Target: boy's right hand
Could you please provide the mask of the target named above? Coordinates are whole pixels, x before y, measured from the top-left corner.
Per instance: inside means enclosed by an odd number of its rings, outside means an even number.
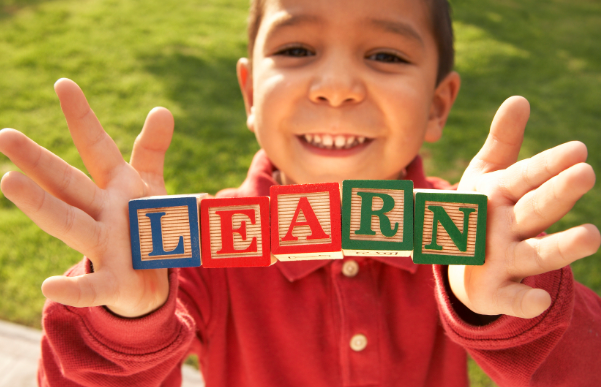
[[[116,314],[126,317],[137,317],[150,313],[163,305],[169,294],[167,269],[147,270],[132,270],[128,212],[128,200],[146,196],[166,194],[163,177],[163,161],[172,137],[174,124],[172,114],[164,108],[155,108],[149,113],[141,133],[135,141],[130,164],[124,161],[116,145],[103,129],[89,105],[81,89],[69,79],[60,79],[55,86],[72,138],[87,169],[94,180],[17,131],[9,129],[0,131],[0,151],[10,158],[27,176],[17,172],[10,172],[3,176],[1,186],[3,193],[44,231],[60,239],[89,258],[93,262],[94,273],[74,277],[56,276],[46,279],[42,285],[42,291],[47,298],[65,305],[84,307],[104,305]]]

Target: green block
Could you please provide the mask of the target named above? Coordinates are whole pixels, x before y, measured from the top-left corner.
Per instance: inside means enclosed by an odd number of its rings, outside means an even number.
[[[410,256],[413,249],[413,182],[408,180],[345,180],[342,184],[342,222],[341,226],[342,240],[342,249],[345,256],[368,256],[373,255]]]
[[[464,265],[483,265],[485,260],[487,209],[487,196],[479,193],[435,190],[414,190],[415,213],[413,262],[421,264]]]

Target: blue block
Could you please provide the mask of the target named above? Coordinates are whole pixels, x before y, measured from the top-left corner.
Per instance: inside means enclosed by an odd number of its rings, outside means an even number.
[[[147,269],[193,267],[201,266],[200,233],[198,211],[199,202],[203,195],[188,195],[158,196],[131,200],[129,204],[130,234],[133,269]]]

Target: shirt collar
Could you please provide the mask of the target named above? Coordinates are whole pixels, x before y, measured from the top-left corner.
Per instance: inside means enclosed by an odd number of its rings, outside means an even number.
[[[310,260],[308,261],[298,261],[286,262],[278,261],[275,265],[290,282],[294,282],[331,263],[334,260]],[[417,271],[418,265],[413,263],[411,257],[370,256],[372,257],[365,257],[373,260],[378,261],[393,267],[405,270],[413,274]]]
[[[248,172],[247,178],[241,186],[236,190],[224,190],[216,195],[222,197],[228,196],[232,197],[253,196],[269,196],[269,191],[271,186],[277,184],[273,177],[273,173],[276,168],[268,158],[264,150],[260,150],[254,157]],[[304,277],[317,270],[331,263],[333,260],[309,260],[311,261],[277,262],[275,265],[289,281],[293,282]],[[420,156],[416,156],[407,168],[406,180],[413,180],[415,188],[433,188],[436,184],[432,184],[425,176],[423,170],[423,164]],[[369,258],[397,268],[405,270],[413,274],[417,271],[418,266],[413,263],[410,257],[373,256]]]

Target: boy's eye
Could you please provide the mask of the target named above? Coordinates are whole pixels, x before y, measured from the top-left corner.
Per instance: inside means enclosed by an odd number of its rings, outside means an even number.
[[[315,54],[306,48],[302,47],[289,47],[281,50],[276,53],[276,55],[279,55],[295,57],[304,57],[311,56],[315,55]]]
[[[379,52],[374,54],[367,56],[367,59],[376,61],[380,62],[391,63],[408,63],[408,61],[395,54],[391,53],[383,52]]]

